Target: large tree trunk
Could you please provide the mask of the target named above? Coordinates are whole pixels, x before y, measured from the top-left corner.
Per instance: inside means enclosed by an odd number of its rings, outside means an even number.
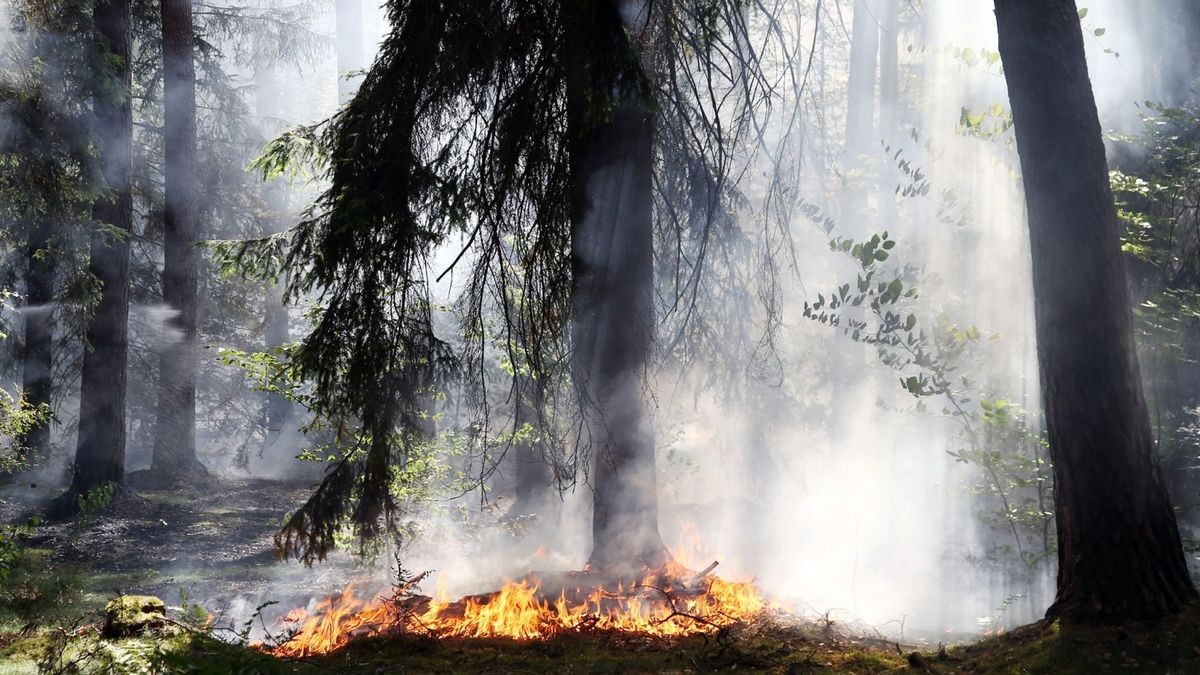
[[[91,237],[89,272],[100,282],[100,298],[86,332],[88,346],[82,366],[78,439],[72,485],[65,504],[69,509],[74,496],[110,483],[119,491],[124,490],[126,371],[128,336],[130,245],[132,216],[131,155],[132,148],[131,65],[131,0],[95,0],[94,17],[98,43],[106,57],[96,78],[105,82],[93,104],[94,138],[109,194],[98,199],[92,213],[100,226]]]
[[[193,48],[193,24],[190,0],[161,0],[164,73],[164,242],[165,258],[162,276],[163,300],[174,313],[166,324],[168,331],[161,354],[158,388],[157,422],[151,471],[157,479],[172,483],[182,480],[197,481],[207,477],[207,472],[196,456],[197,296],[199,253],[196,246],[198,237],[196,161],[197,143],[196,116],[196,85]]]
[[[1036,333],[1055,487],[1059,550],[1058,594],[1047,616],[1108,619],[1153,617],[1176,611],[1197,596],[1188,575],[1174,514],[1159,476],[1134,348],[1129,296],[1099,122],[1086,65],[1081,27],[1074,0],[995,0],[1000,50],[1008,82],[1026,194],[1033,263]]]
[[[40,216],[32,225],[28,235],[26,250],[27,265],[25,283],[26,306],[24,312],[24,349],[22,355],[22,390],[26,403],[32,407],[49,407],[51,403],[52,385],[53,328],[51,306],[53,300],[55,269],[55,255],[50,249],[53,231],[51,220]],[[50,442],[50,420],[47,419],[26,433],[20,444],[24,450],[36,457],[46,458]]]
[[[652,348],[654,328],[652,222],[653,114],[649,104],[630,82],[613,82],[601,64],[613,64],[613,54],[624,53],[627,38],[616,0],[594,0],[580,5],[578,64],[568,85],[568,118],[572,176],[573,372],[583,405],[583,433],[595,462],[590,478],[594,493],[592,567],[616,574],[662,565],[668,557],[658,527],[654,428],[645,399],[645,379]],[[606,115],[588,106],[626,84]]]

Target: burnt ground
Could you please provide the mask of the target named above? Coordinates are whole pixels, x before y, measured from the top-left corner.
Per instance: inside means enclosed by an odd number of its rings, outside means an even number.
[[[184,595],[221,617],[245,617],[259,604],[272,599],[287,609],[340,590],[346,579],[356,576],[355,561],[345,554],[312,569],[276,562],[271,538],[285,516],[308,496],[311,484],[232,479],[194,491],[145,491],[83,521],[43,524],[26,541],[27,548],[6,566],[4,551],[0,549],[0,673],[76,672],[85,673],[390,673],[394,672],[583,673],[723,672],[749,670],[782,673],[1200,673],[1200,606],[1161,621],[1110,627],[1035,625],[1001,637],[944,650],[933,644],[918,648],[860,636],[834,624],[782,622],[769,618],[736,628],[724,636],[699,635],[670,639],[606,633],[566,635],[539,642],[391,636],[358,641],[333,654],[302,661],[278,660],[234,643],[208,628],[106,641],[99,633],[103,604],[119,593],[154,594],[168,601],[168,616],[187,619],[179,606]],[[0,491],[0,522],[18,524],[59,492],[26,484]]]
[[[108,598],[121,593],[154,594],[175,605],[185,598],[218,613],[239,614],[271,599],[286,607],[338,591],[353,574],[353,559],[343,554],[310,569],[274,559],[272,537],[286,516],[312,492],[312,483],[244,479],[215,481],[203,489],[165,490],[139,490],[134,497],[118,499],[104,511],[70,521],[47,522],[37,526],[26,542],[29,550],[7,582],[8,612],[0,612],[0,624],[60,620],[66,604],[75,610],[99,609]],[[61,489],[23,484],[0,491],[0,523],[23,523],[30,515],[39,513]],[[36,583],[46,588],[28,587]]]

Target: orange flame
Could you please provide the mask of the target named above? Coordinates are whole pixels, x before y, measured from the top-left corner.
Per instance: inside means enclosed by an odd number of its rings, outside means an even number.
[[[633,585],[617,584],[615,591],[597,587],[584,595],[579,589],[563,590],[552,599],[541,592],[541,582],[531,579],[507,582],[498,592],[448,603],[441,599],[415,599],[377,598],[368,601],[355,595],[352,584],[339,594],[322,600],[312,615],[302,610],[289,612],[284,623],[299,624],[291,639],[267,651],[277,656],[298,657],[327,653],[340,649],[357,637],[408,632],[467,638],[497,637],[521,640],[535,640],[587,629],[638,633],[655,636],[672,636],[714,631],[759,614],[767,605],[752,584],[731,582],[716,578],[692,579],[693,574],[676,564],[671,563]]]

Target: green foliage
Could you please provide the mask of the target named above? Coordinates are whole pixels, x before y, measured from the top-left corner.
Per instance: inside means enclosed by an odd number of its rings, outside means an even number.
[[[27,540],[31,537],[41,523],[41,518],[32,515],[23,525],[0,525],[0,583],[7,581],[19,559],[24,555]]]
[[[958,128],[958,133],[985,139],[990,139],[1006,135],[1013,125],[1011,112],[1007,110],[1003,104],[996,103],[984,111],[972,111],[966,107],[962,107]],[[1012,142],[1011,134],[1007,141]],[[987,124],[990,119],[992,124]]]
[[[533,3],[504,0],[395,0],[388,5],[391,28],[353,100],[327,123],[295,130],[269,145],[253,167],[266,177],[312,173],[325,180],[326,188],[286,236],[220,247],[226,265],[261,279],[277,279],[286,268],[291,299],[315,295],[319,306],[312,331],[288,356],[287,370],[311,386],[310,408],[360,446],[343,454],[309,503],[289,521],[279,542],[282,552],[309,561],[325,556],[341,523],[348,519],[363,540],[378,536],[395,523],[399,505],[387,487],[393,467],[411,461],[412,440],[421,433],[419,394],[439,392],[465,372],[461,385],[480,418],[488,416],[488,373],[496,359],[490,317],[502,316],[503,344],[512,373],[528,371],[535,387],[553,387],[566,379],[572,289],[571,230],[583,214],[580,198],[585,180],[571,154],[623,104],[653,114],[658,144],[655,187],[663,216],[656,225],[662,239],[679,243],[659,256],[674,333],[667,351],[694,353],[697,345],[708,345],[716,363],[725,363],[719,344],[736,323],[704,324],[696,307],[737,282],[742,271],[714,261],[745,242],[728,212],[742,198],[736,187],[735,142],[756,130],[757,115],[777,88],[755,51],[768,47],[744,42],[749,14],[741,3],[655,4],[640,35],[634,37],[611,2]],[[439,337],[429,296],[429,278],[450,270],[430,270],[431,252],[440,245],[462,243],[452,268],[470,267],[463,293],[455,305],[462,341],[452,346]],[[707,283],[715,269],[730,283]],[[770,29],[772,46],[781,35]],[[491,428],[486,418],[475,429]]]
[[[41,458],[30,458],[29,449],[25,444],[25,439],[31,431],[50,422],[51,412],[48,405],[32,406],[22,397],[17,397],[5,390],[0,389],[0,473],[12,473],[27,467],[32,460]]]
[[[818,294],[816,302],[805,303],[804,317],[833,328],[854,341],[874,347],[880,363],[899,372],[899,386],[916,400],[912,412],[927,413],[932,408],[957,423],[962,447],[949,453],[958,462],[978,466],[982,481],[966,486],[969,492],[981,498],[979,516],[984,524],[1002,535],[984,554],[992,561],[1015,561],[1029,577],[1049,563],[1055,553],[1051,472],[1045,440],[1028,413],[1002,397],[980,390],[979,384],[965,374],[967,366],[983,367],[981,349],[999,336],[985,334],[978,326],[958,326],[942,311],[930,317],[923,310],[917,284],[925,272],[910,265],[897,266],[892,254],[899,249],[886,231],[861,241],[838,237],[830,239],[829,248],[852,259],[860,268],[853,283],[844,284],[828,295]],[[805,214],[816,223],[830,224],[816,209]]]
[[[85,493],[78,495],[76,498],[78,508],[81,514],[86,517],[97,513],[108,507],[115,495],[116,488],[114,483],[109,482],[92,489]]]
[[[1200,388],[1194,382],[1200,358],[1200,224],[1194,205],[1200,194],[1200,110],[1169,107],[1146,101],[1143,132],[1114,139],[1130,148],[1130,160],[1109,174],[1123,228],[1122,245],[1131,279],[1138,350],[1156,443],[1172,493],[1185,523],[1195,523],[1200,515],[1200,504],[1190,497],[1197,484],[1190,469],[1200,458],[1200,443],[1187,431],[1194,420],[1193,412],[1200,403]]]

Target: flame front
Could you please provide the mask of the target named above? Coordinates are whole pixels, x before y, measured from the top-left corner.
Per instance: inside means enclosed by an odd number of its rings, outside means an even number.
[[[322,600],[312,614],[295,609],[284,618],[294,634],[291,639],[266,651],[278,656],[299,657],[333,652],[358,637],[402,633],[429,634],[441,637],[535,640],[583,630],[619,631],[666,637],[713,631],[752,618],[764,610],[767,605],[752,584],[731,582],[711,577],[695,581],[689,588],[682,570],[668,568],[631,585],[618,584],[616,589],[563,590],[555,597],[547,597],[536,580],[511,581],[494,593],[466,598],[454,604],[438,598],[418,601],[381,598],[366,600],[356,595],[352,584],[339,594]]]

